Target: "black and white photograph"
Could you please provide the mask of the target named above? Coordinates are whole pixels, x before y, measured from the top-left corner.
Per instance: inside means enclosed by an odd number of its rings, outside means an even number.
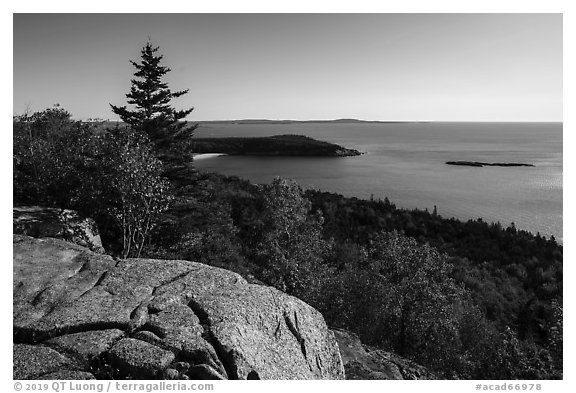
[[[25,391],[29,380],[74,381],[80,389],[101,380],[154,380],[160,390],[212,389],[203,380],[496,380],[490,389],[470,384],[466,390],[511,390],[502,380],[537,391],[544,381],[563,380],[563,13],[333,13],[13,13],[12,238],[13,379]]]

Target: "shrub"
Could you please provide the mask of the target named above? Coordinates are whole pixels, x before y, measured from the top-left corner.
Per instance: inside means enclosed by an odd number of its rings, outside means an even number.
[[[31,115],[15,116],[13,120],[14,134],[13,158],[14,162],[14,199],[16,203],[33,204],[75,209],[85,216],[91,216],[97,220],[101,233],[116,232],[109,225],[115,225],[122,238],[121,255],[125,257],[138,256],[159,213],[165,210],[170,199],[167,181],[161,177],[161,162],[152,155],[152,147],[146,137],[129,129],[108,130],[104,135],[97,135],[93,127],[71,119],[71,114],[59,106]]]
[[[328,269],[323,262],[323,257],[330,251],[330,244],[322,238],[322,216],[318,214],[309,215],[311,203],[302,196],[302,191],[298,185],[292,181],[276,178],[272,183],[264,188],[266,212],[265,217],[265,232],[262,240],[256,247],[256,259],[261,279],[283,291],[301,298],[306,301],[312,303],[320,296],[318,289],[323,281]]]
[[[132,257],[139,257],[149,234],[161,212],[166,210],[171,199],[168,181],[161,177],[162,169],[162,164],[153,154],[151,145],[147,137],[130,129],[117,129],[108,133],[103,139],[101,175],[103,182],[103,188],[107,194],[104,205],[107,211],[121,231],[122,235],[122,254],[123,258]]]

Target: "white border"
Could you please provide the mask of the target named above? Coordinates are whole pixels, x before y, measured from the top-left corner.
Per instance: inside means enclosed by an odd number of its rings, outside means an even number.
[[[12,13],[48,13],[60,12],[89,13],[97,12],[112,13],[156,12],[169,13],[259,13],[268,12],[349,13],[374,12],[396,13],[407,12],[430,13],[476,13],[480,12],[523,13],[564,13],[564,197],[564,210],[565,282],[570,284],[574,276],[575,255],[571,242],[575,231],[571,229],[574,217],[574,187],[573,183],[574,157],[571,153],[574,146],[574,97],[575,80],[574,39],[576,35],[576,22],[573,1],[563,0],[528,0],[520,1],[488,0],[472,1],[440,0],[369,1],[327,1],[295,0],[283,2],[249,0],[209,1],[122,1],[102,0],[95,2],[22,0],[3,3],[0,24],[3,30],[4,51],[10,54],[10,58],[2,61],[2,74],[5,79],[3,99],[3,117],[1,163],[3,184],[11,184],[11,126],[8,122],[12,115]],[[314,390],[321,389],[340,390],[359,389],[373,391],[393,391],[410,390],[444,392],[470,392],[475,390],[473,381],[427,381],[405,382],[400,381],[290,382],[277,382],[261,381],[249,383],[218,383],[216,391],[286,391],[295,389]],[[8,391],[13,391],[12,376],[11,335],[11,326],[7,320],[11,306],[11,244],[10,240],[12,192],[11,188],[2,193],[2,233],[0,237],[3,253],[2,296],[6,321],[2,325],[2,351],[0,367],[1,385]],[[565,363],[564,381],[540,381],[543,387],[542,392],[548,391],[561,392],[575,391],[575,376],[571,372],[574,343],[572,336],[574,324],[572,301],[575,295],[571,285],[567,285],[565,291],[564,327]],[[503,381],[492,381],[501,385]],[[484,385],[490,381],[481,381]]]

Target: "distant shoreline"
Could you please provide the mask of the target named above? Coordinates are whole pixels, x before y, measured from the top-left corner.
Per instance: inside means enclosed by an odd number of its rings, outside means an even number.
[[[502,124],[562,124],[564,121],[540,121],[536,122],[524,121],[471,121],[449,120],[371,120],[349,119],[317,120],[300,120],[280,119],[276,120],[266,119],[238,119],[234,120],[217,120],[189,121],[200,125],[205,124],[215,124],[246,125],[299,124],[324,124],[328,123],[333,124],[415,124],[444,123],[448,124],[469,123]]]
[[[263,125],[286,124],[429,124],[433,123],[438,124],[528,124],[563,124],[563,121],[540,121],[536,122],[530,121],[477,121],[445,120],[361,120],[357,119],[309,120],[300,120],[280,119],[276,120],[266,119],[237,119],[235,120],[187,120],[186,122],[190,124],[205,125]],[[102,119],[78,119],[82,122],[92,124],[101,124],[112,127],[117,126],[123,127],[127,125],[120,120]]]

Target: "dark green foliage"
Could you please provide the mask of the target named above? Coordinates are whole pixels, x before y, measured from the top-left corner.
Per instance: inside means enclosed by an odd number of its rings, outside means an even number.
[[[194,173],[191,179],[192,185],[177,186],[173,190],[176,196],[168,211],[163,214],[159,224],[151,234],[151,243],[144,251],[147,257],[174,259],[186,259],[224,268],[249,276],[254,268],[245,258],[246,252],[257,239],[260,233],[255,227],[259,225],[248,220],[247,211],[251,205],[261,206],[263,197],[252,193],[258,188],[246,181],[235,178],[229,178],[206,174]],[[235,217],[243,205],[245,217]],[[260,210],[259,206],[254,210]]]
[[[29,116],[14,117],[14,203],[40,205],[74,209],[97,220],[107,250],[119,252],[124,257],[139,256],[148,234],[159,212],[165,210],[168,199],[168,184],[161,176],[161,163],[153,156],[149,141],[145,137],[129,130],[113,130],[99,135],[89,126],[80,122],[72,121],[69,113],[58,106]]]
[[[414,239],[408,238],[396,232],[378,234],[366,251],[356,252],[353,246],[347,253],[352,258],[336,273],[325,309],[321,309],[329,324],[355,331],[364,343],[394,351],[427,366],[446,378],[465,377],[475,370],[478,363],[478,352],[469,351],[484,333],[482,324],[487,324],[477,308],[470,302],[464,289],[458,286],[450,276],[452,268],[447,257],[428,245],[417,244]],[[471,314],[478,318],[472,323]]]
[[[552,300],[552,316],[546,327],[548,342],[547,342],[554,365],[555,370],[561,373],[563,361],[563,310],[562,299],[563,298]],[[559,378],[563,378],[560,373]]]
[[[195,153],[224,153],[234,155],[254,155],[277,156],[337,156],[360,155],[358,151],[345,148],[341,146],[323,141],[319,141],[312,138],[301,135],[279,135],[267,137],[229,137],[207,138],[194,138],[191,147]]]
[[[499,224],[487,224],[480,219],[463,222],[453,219],[445,219],[436,214],[418,210],[411,211],[398,209],[388,201],[372,200],[368,201],[309,190],[305,195],[312,200],[314,207],[321,210],[325,219],[324,234],[335,238],[337,242],[349,242],[368,249],[380,235],[381,231],[399,230],[423,244],[427,243],[450,256],[447,260],[452,269],[445,277],[464,287],[466,302],[479,310],[469,314],[460,312],[460,323],[467,328],[461,329],[462,351],[459,376],[472,378],[523,378],[529,375],[540,378],[558,378],[561,373],[561,318],[561,309],[557,300],[562,295],[562,248],[555,240],[517,230],[514,225],[504,228]],[[505,347],[512,339],[504,333],[510,328],[518,345]],[[365,268],[367,259],[361,256],[353,266]],[[514,357],[521,357],[523,366],[512,367]],[[495,356],[503,359],[501,366],[493,367]],[[370,285],[370,275],[359,275],[367,281],[362,285]],[[466,330],[475,332],[471,339],[466,339]],[[366,332],[365,337],[375,333],[372,327],[373,332]],[[350,268],[351,275],[355,268]]]
[[[330,243],[322,239],[322,216],[318,214],[310,214],[311,203],[303,197],[301,189],[295,182],[277,178],[269,185],[264,187],[265,205],[265,213],[264,218],[265,232],[263,238],[256,246],[255,261],[258,266],[258,276],[264,281],[287,293],[312,301],[317,297],[315,291],[323,280],[326,273],[326,268],[323,262],[325,255],[329,252]]]
[[[235,271],[245,275],[251,271],[245,267],[246,263],[241,254],[241,247],[237,237],[239,231],[234,225],[230,216],[230,210],[224,202],[213,202],[195,200],[192,208],[186,213],[176,211],[173,207],[165,217],[164,221],[153,234],[154,245],[147,250],[147,255],[154,258],[171,259],[182,259],[195,261]]]
[[[370,201],[353,198],[345,198],[340,195],[307,190],[306,196],[311,199],[314,208],[321,210],[325,219],[325,236],[333,237],[338,241],[350,240],[366,246],[381,231],[399,230],[422,243],[426,242],[452,257],[451,263],[454,267],[452,277],[471,291],[474,300],[484,311],[486,316],[502,327],[511,326],[520,334],[521,338],[532,337],[539,343],[545,343],[547,332],[542,329],[551,314],[551,302],[562,294],[562,248],[555,240],[517,230],[514,226],[503,228],[498,224],[488,224],[480,219],[464,222],[454,219],[448,219],[423,211],[398,209],[387,201]]]
[[[182,160],[184,155],[191,153],[188,148],[195,126],[189,126],[183,119],[191,113],[193,109],[177,110],[171,105],[171,100],[186,94],[188,90],[172,92],[162,79],[171,69],[161,65],[162,55],[157,55],[158,47],[154,47],[148,41],[141,51],[141,59],[139,63],[131,60],[131,64],[136,68],[130,92],[126,94],[128,104],[135,106],[134,110],[126,109],[128,107],[111,105],[112,111],[133,129],[144,134],[151,140],[162,155],[162,160]]]
[[[150,231],[155,225],[159,214],[166,210],[171,199],[168,181],[161,177],[162,169],[162,163],[154,157],[150,142],[147,137],[130,129],[124,130],[115,129],[109,132],[102,139],[102,159],[99,171],[107,200],[105,204],[106,211],[120,229],[122,234],[122,257],[139,257],[141,253]]]
[[[82,211],[90,204],[90,178],[98,163],[95,153],[97,141],[94,137],[92,128],[88,125],[72,120],[70,113],[57,105],[52,108],[29,115],[15,116],[13,120],[13,181],[15,202],[25,204],[38,204],[57,207],[70,207]]]
[[[396,231],[388,233],[380,233],[370,246],[369,257],[371,261],[370,272],[382,282],[380,285],[385,292],[385,300],[381,305],[385,310],[386,317],[381,330],[379,341],[393,347],[401,355],[413,356],[417,354],[423,357],[429,354],[428,364],[434,361],[446,362],[446,354],[440,351],[448,347],[454,348],[452,341],[458,340],[456,324],[453,319],[455,303],[462,297],[463,292],[450,276],[452,267],[447,261],[447,257],[428,245],[418,245],[415,240],[400,235]]]
[[[529,340],[522,341],[518,339],[516,334],[510,329],[506,328],[501,334],[498,346],[494,351],[491,358],[491,362],[487,364],[491,374],[496,379],[557,379],[562,377],[562,371],[554,368],[553,362],[549,351]]]
[[[548,255],[561,255],[561,248],[538,236],[529,237],[524,234],[474,221],[465,223],[418,211],[399,210],[388,201],[368,201],[309,191],[304,194],[313,198],[312,206],[294,182],[277,179],[271,185],[257,186],[241,179],[213,174],[197,174],[192,188],[188,188],[189,203],[172,209],[172,220],[159,230],[165,241],[170,228],[178,228],[178,235],[173,237],[170,257],[184,257],[235,270],[296,295],[319,310],[329,324],[357,332],[365,343],[397,351],[431,368],[446,378],[522,378],[530,375],[540,378],[558,378],[562,357],[557,355],[561,336],[558,323],[553,323],[552,307],[540,300],[528,302],[524,287],[535,293],[544,293],[539,286],[543,282],[548,289],[561,287],[561,269],[555,274],[537,268],[543,265],[533,257],[524,263],[506,263],[520,253],[544,254],[543,250],[520,250],[493,239],[501,237],[518,242],[530,239],[550,251]],[[479,262],[454,236],[455,231],[465,240],[465,230],[456,228],[471,226],[488,229],[489,237],[482,230],[473,232],[480,242],[488,240],[501,256],[501,260]],[[418,240],[393,232],[396,228],[410,234],[419,233]],[[522,332],[539,323],[538,333],[529,336]],[[517,344],[508,345],[513,339],[505,334],[509,325]],[[524,281],[533,272],[539,272],[539,279]],[[494,250],[486,250],[483,255],[490,255]]]

